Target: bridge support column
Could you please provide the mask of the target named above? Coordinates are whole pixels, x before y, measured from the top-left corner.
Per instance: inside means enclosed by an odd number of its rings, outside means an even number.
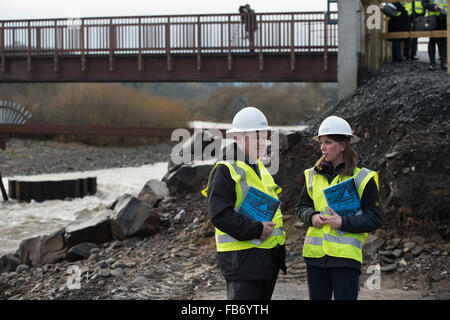
[[[351,95],[357,89],[357,82],[358,60],[357,53],[360,46],[360,35],[361,11],[360,0],[346,0],[344,1],[338,1],[338,37],[339,41],[338,48],[338,67],[337,71],[338,87],[338,99],[341,100]]]

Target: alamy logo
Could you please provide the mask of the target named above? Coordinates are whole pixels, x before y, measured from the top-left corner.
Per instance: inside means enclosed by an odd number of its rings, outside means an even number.
[[[367,279],[365,282],[366,287],[369,289],[381,289],[381,269],[379,264],[375,264],[377,265],[372,265],[368,266],[366,273],[371,274]]]
[[[66,285],[69,290],[77,290],[81,289],[81,270],[79,266],[75,265],[70,265],[67,270],[67,274],[68,272],[69,276],[67,279]]]
[[[381,10],[379,6],[377,5],[371,5],[367,7],[366,14],[367,19],[366,20],[366,25],[369,30],[376,30],[374,29],[380,30],[381,28]]]
[[[192,136],[189,130],[182,128],[178,128],[173,131],[171,137],[171,141],[179,141],[173,148],[171,154],[171,160],[174,165],[185,164],[191,163],[195,160],[222,160],[230,161],[235,160],[245,161],[242,151],[236,153],[232,143],[238,134],[234,133],[223,135],[222,131],[217,129],[210,129],[196,128]],[[269,139],[268,135],[261,133],[257,136],[256,132],[248,132],[244,135],[250,139],[244,141],[249,145],[245,147],[249,150],[250,157],[257,154],[257,158],[263,163],[269,172],[273,175],[277,173],[279,169],[279,130],[272,130]],[[263,141],[262,145],[268,146],[264,148],[256,146],[261,144],[261,140]],[[251,141],[259,141],[256,143],[251,143]]]

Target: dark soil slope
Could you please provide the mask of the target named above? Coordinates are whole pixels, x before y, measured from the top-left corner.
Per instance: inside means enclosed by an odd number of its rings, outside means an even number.
[[[365,166],[379,172],[380,178],[383,209],[383,229],[426,236],[430,233],[437,233],[447,240],[449,236],[449,214],[450,208],[449,183],[449,128],[450,78],[444,71],[428,72],[425,64],[414,64],[405,63],[400,65],[385,64],[380,71],[362,80],[362,84],[352,96],[336,104],[322,117],[313,121],[301,142],[289,151],[281,155],[280,170],[277,176],[278,183],[283,186],[283,194],[284,212],[292,213],[303,183],[302,172],[313,164],[320,155],[319,145],[311,142],[311,137],[316,134],[319,125],[326,116],[337,115],[347,119],[358,136],[363,139],[354,146]]]

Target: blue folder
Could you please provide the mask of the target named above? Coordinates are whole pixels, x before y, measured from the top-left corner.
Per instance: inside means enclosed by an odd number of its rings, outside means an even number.
[[[280,206],[281,202],[277,199],[253,187],[250,187],[241,204],[237,212],[246,216],[251,219],[262,222],[271,222],[276,212]]]
[[[343,216],[352,216],[357,215],[361,213],[361,208],[360,199],[357,191],[355,182],[353,178],[351,178],[333,186],[327,188],[323,190],[328,206],[332,208],[338,215]]]

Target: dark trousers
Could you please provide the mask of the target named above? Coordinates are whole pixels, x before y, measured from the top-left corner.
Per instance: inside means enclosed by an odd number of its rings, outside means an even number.
[[[445,38],[430,38],[429,40],[428,49],[428,53],[431,65],[435,65],[436,63],[436,45],[438,46],[439,54],[441,60],[441,64],[446,63],[447,61],[447,39]]]
[[[401,44],[402,40],[400,39],[393,39],[392,42],[392,61],[395,62],[400,62],[403,60],[402,55],[401,48]]]
[[[272,296],[277,279],[278,275],[277,273],[273,278],[266,280],[251,280],[247,281],[243,280],[226,280],[227,284],[227,300],[270,300]]]
[[[418,44],[418,40],[417,38],[413,38],[411,39],[407,39],[404,44],[404,57],[408,60],[417,55]]]
[[[307,275],[309,294],[310,300],[331,300],[334,293],[334,300],[357,300],[359,287],[359,277],[360,273],[358,269],[342,267],[332,268],[324,268],[311,266],[307,264]]]

